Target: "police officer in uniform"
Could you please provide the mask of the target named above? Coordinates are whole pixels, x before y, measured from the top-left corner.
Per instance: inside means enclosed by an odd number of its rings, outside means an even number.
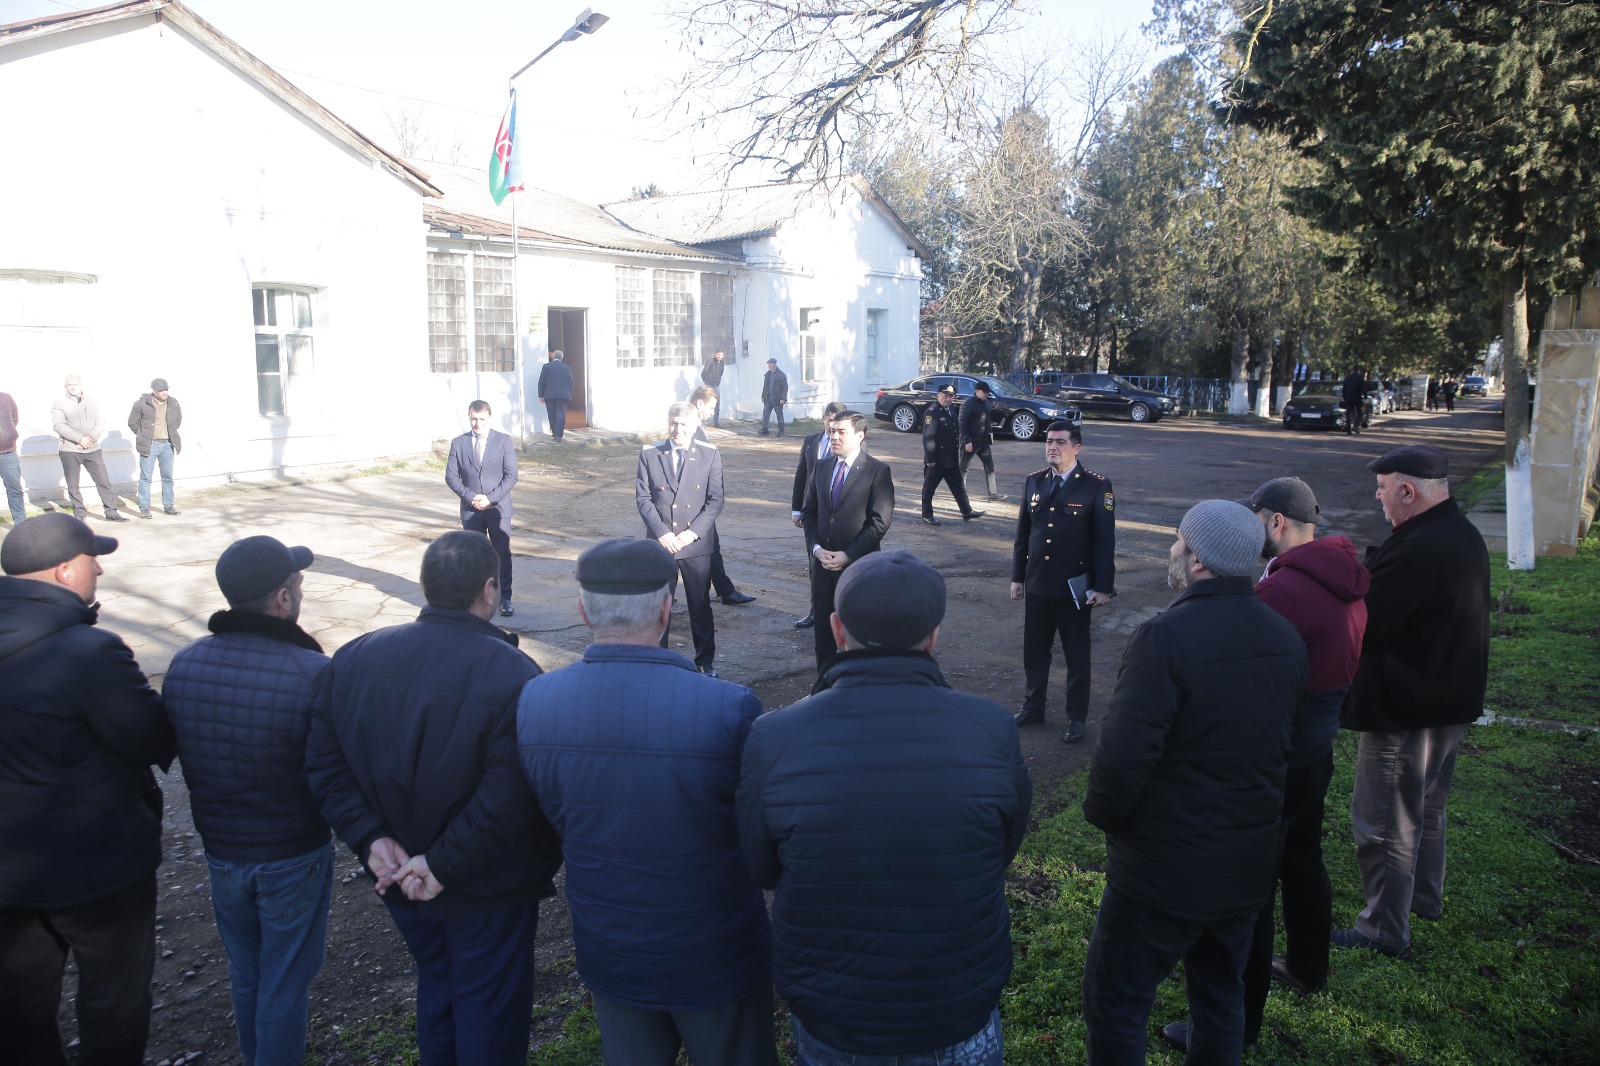
[[[972,510],[960,472],[961,438],[959,413],[954,406],[955,388],[946,384],[937,395],[937,402],[929,407],[924,416],[923,439],[925,462],[922,492],[922,521],[931,525],[943,524],[933,515],[932,502],[934,491],[942,479],[948,486],[966,522],[986,513]]]
[[[998,492],[998,484],[991,450],[992,436],[988,422],[991,393],[990,386],[980,380],[974,387],[974,395],[964,401],[960,410],[961,469],[964,482],[969,464],[974,457],[979,458],[985,470],[988,501],[997,503],[1008,498]]]
[[[1068,721],[1062,740],[1073,744],[1083,739],[1090,687],[1090,608],[1106,605],[1114,594],[1114,495],[1110,481],[1080,466],[1081,431],[1065,422],[1054,422],[1046,432],[1046,456],[1049,466],[1029,475],[1025,482],[1014,543],[1010,597],[1025,600],[1024,649],[1025,697],[1015,720],[1019,726],[1043,723],[1053,640],[1059,634],[1068,672],[1066,705]]]

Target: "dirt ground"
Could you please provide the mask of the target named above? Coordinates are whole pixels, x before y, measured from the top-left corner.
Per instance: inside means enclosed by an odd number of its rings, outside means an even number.
[[[1166,557],[1182,512],[1203,497],[1242,498],[1268,478],[1294,473],[1313,485],[1324,512],[1322,535],[1349,534],[1361,549],[1387,535],[1364,462],[1402,443],[1431,442],[1449,452],[1458,481],[1499,455],[1498,400],[1466,400],[1454,415],[1407,412],[1384,418],[1363,436],[1287,432],[1277,426],[1180,419],[1149,425],[1093,420],[1084,427],[1083,465],[1113,480],[1117,502],[1117,599],[1094,617],[1092,700],[1087,742],[1069,747],[1060,743],[1062,669],[1058,652],[1047,725],[1023,731],[1023,749],[1035,777],[1036,809],[1061,805],[1055,784],[1090,757],[1127,634],[1167,604]],[[302,622],[331,651],[365,629],[406,619],[421,599],[414,580],[421,551],[431,536],[453,527],[453,505],[437,468],[428,467],[340,482],[231,488],[184,498],[185,514],[224,513],[214,543],[263,529],[317,551]],[[998,440],[994,450],[1005,503],[976,503],[988,516],[965,525],[942,487],[934,508],[948,523],[934,528],[919,522],[920,440],[874,422],[866,446],[896,472],[897,509],[885,545],[912,550],[942,570],[950,595],[937,656],[951,685],[1014,708],[1020,701],[1022,608],[1007,596],[1016,500],[1025,474],[1043,465],[1043,444]],[[720,434],[729,497],[720,527],[730,576],[756,603],[716,609],[720,675],[751,686],[769,709],[804,697],[814,680],[811,632],[792,627],[808,608],[801,533],[789,521],[789,498],[800,438],[757,437],[746,426]],[[540,443],[524,462],[515,498],[518,616],[512,620],[525,650],[550,670],[580,657],[588,636],[573,607],[572,559],[596,539],[641,532],[633,497],[636,449],[625,444],[554,446]],[[158,873],[160,892],[151,1063],[237,1063],[224,956],[212,921],[205,864],[178,767],[167,778],[166,858]],[[314,1060],[327,1063],[358,1062],[348,1038],[404,1014],[413,1002],[414,974],[402,944],[353,857],[340,847],[326,964],[313,987],[311,1034]],[[542,906],[538,953],[540,998],[551,1030],[578,996],[568,917],[559,897]],[[212,605],[190,601],[183,626],[151,626],[134,650],[157,684],[172,651],[199,634]],[[199,543],[185,573],[200,582],[215,552]],[[673,620],[672,641],[687,652],[687,624],[681,613]],[[123,571],[124,595],[137,595],[138,574]],[[336,609],[354,598],[364,605],[360,611]]]

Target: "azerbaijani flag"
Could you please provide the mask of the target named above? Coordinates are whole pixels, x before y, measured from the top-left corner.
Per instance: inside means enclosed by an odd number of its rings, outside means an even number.
[[[500,124],[489,169],[489,179],[490,191],[496,205],[500,204],[509,193],[523,190],[521,155],[517,134],[515,89],[510,94],[508,106]]]

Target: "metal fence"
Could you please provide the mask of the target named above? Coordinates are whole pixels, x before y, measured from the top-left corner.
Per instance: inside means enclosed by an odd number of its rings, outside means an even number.
[[[1170,394],[1178,400],[1184,413],[1196,413],[1201,412],[1224,413],[1228,411],[1232,385],[1225,379],[1194,378],[1160,375],[1146,376],[1122,375],[1139,388]],[[1022,372],[996,375],[1030,394],[1037,386],[1057,383],[1065,374],[1057,371]]]

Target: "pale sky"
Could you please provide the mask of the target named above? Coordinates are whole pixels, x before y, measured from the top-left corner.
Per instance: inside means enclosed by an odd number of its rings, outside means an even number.
[[[486,168],[507,94],[507,77],[563,34],[583,8],[586,0],[468,0],[452,4],[396,0],[184,0],[187,6],[371,139],[393,149],[388,117],[403,108],[421,111],[426,125],[445,142],[462,139],[464,164]],[[624,199],[634,187],[655,182],[668,191],[687,191],[705,180],[718,163],[710,138],[677,133],[654,113],[664,88],[689,60],[662,13],[663,0],[587,0],[611,20],[593,35],[560,46],[517,80],[519,124],[528,146],[524,175],[527,183],[591,203]],[[1024,17],[1028,26],[1066,37],[1135,29],[1149,17],[1149,3],[1108,0],[1032,0],[1039,14]],[[60,0],[0,0],[0,25],[98,5]]]

